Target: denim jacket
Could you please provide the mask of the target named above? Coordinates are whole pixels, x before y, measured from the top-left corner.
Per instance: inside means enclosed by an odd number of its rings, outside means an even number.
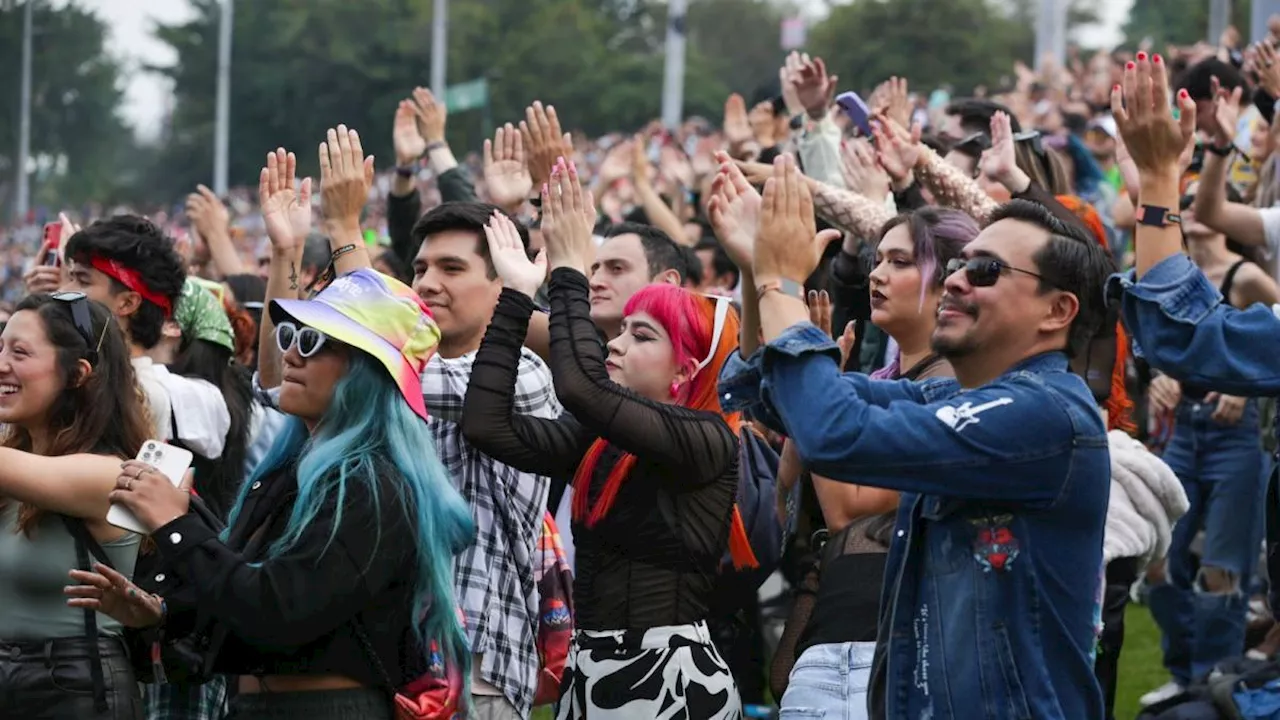
[[[1083,379],[1069,373],[1064,354],[1047,353],[1027,359],[988,385],[964,391],[954,380],[880,381],[837,371],[839,351],[830,338],[808,322],[793,326],[746,361],[734,354],[720,376],[721,405],[727,411],[746,410],[790,439],[811,471],[834,480],[897,490],[903,492],[882,592],[881,642],[887,641],[886,706],[888,718],[1077,720],[1103,717],[1102,697],[1093,672],[1093,654],[1101,605],[1102,545],[1110,482],[1108,446],[1102,418]]]
[[[1221,302],[1222,295],[1185,254],[1177,254],[1158,263],[1137,283],[1132,271],[1112,277],[1110,287],[1112,295],[1122,292],[1122,315],[1125,325],[1134,341],[1136,354],[1145,357],[1152,366],[1179,380],[1229,394],[1248,397],[1280,395],[1280,320],[1275,309],[1258,304],[1246,310],[1238,310]]]

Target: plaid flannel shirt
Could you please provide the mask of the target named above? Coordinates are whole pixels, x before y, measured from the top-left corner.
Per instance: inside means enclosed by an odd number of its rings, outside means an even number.
[[[455,564],[456,595],[465,617],[472,650],[482,656],[480,678],[498,688],[523,717],[532,709],[539,662],[535,644],[539,599],[534,579],[535,548],[540,535],[549,479],[524,473],[479,452],[465,441],[458,425],[476,352],[456,358],[433,357],[421,377],[425,402],[431,416],[428,420],[440,459],[472,509],[478,532],[477,542],[457,557]],[[563,411],[556,397],[548,367],[534,352],[522,347],[513,404],[514,413],[549,418],[555,418]]]
[[[219,675],[202,685],[174,684],[141,684],[146,717],[150,720],[223,720],[229,712],[229,701],[227,691],[227,677]]]
[[[546,477],[524,473],[479,452],[465,441],[458,426],[476,352],[453,358],[433,357],[421,375],[424,399],[430,415],[428,422],[439,459],[472,509],[478,540],[454,560],[456,597],[464,615],[472,651],[483,656],[478,672],[482,680],[498,688],[524,718],[531,712],[540,661],[536,649],[539,598],[534,578],[534,565],[549,482]],[[557,418],[563,410],[556,397],[549,368],[534,352],[522,347],[513,404],[515,413],[547,418]],[[255,372],[253,384],[260,400],[277,409],[279,388],[262,389]]]

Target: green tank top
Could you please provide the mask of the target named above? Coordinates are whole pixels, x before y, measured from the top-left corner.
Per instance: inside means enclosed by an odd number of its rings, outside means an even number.
[[[17,531],[18,503],[8,502],[0,513],[0,639],[15,641],[41,640],[85,636],[84,610],[67,606],[63,588],[72,583],[68,572],[79,567],[74,541],[58,515],[46,514],[40,519],[30,537]],[[131,533],[102,546],[113,567],[127,577],[132,577],[141,537]],[[99,633],[106,635],[118,635],[123,631],[119,623],[100,613],[97,618]]]

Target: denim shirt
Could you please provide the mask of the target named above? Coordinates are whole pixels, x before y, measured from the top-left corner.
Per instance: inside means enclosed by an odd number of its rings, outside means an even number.
[[[1280,320],[1277,309],[1257,304],[1244,311],[1222,303],[1222,295],[1186,255],[1180,253],[1162,261],[1135,283],[1133,271],[1111,277],[1109,292],[1112,296],[1122,293],[1122,315],[1124,323],[1134,341],[1136,354],[1145,357],[1152,366],[1179,380],[1225,393],[1245,397],[1280,395]]]
[[[988,385],[964,391],[955,380],[879,381],[838,371],[839,350],[829,337],[808,322],[793,326],[746,361],[734,354],[720,376],[721,405],[727,411],[747,411],[791,440],[811,471],[834,480],[899,490],[902,496],[882,593],[881,642],[888,642],[885,694],[887,717],[940,720],[982,718],[1090,719],[1103,717],[1102,696],[1092,670],[1102,566],[1102,545],[1110,482],[1108,445],[1102,418],[1084,381],[1069,372],[1066,356],[1055,352],[1028,358]]]

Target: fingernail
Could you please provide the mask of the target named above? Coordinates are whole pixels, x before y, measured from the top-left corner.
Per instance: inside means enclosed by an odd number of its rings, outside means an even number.
[[[1113,87],[1113,92],[1118,91],[1122,88],[1119,84],[1115,84]]]
[[[1126,70],[1131,70],[1135,69],[1136,66],[1134,62],[1131,61],[1126,63]]]
[[[549,186],[546,182],[542,186],[542,193],[545,194],[549,194]]]
[[[1162,58],[1160,54],[1155,54],[1153,57],[1153,62],[1157,64],[1163,63],[1162,62]]]
[[[1181,89],[1178,94],[1180,98],[1187,98],[1189,95],[1188,91],[1185,89]]]
[[[1147,54],[1141,51],[1137,53],[1136,58],[1139,61],[1145,61],[1147,58]]]

